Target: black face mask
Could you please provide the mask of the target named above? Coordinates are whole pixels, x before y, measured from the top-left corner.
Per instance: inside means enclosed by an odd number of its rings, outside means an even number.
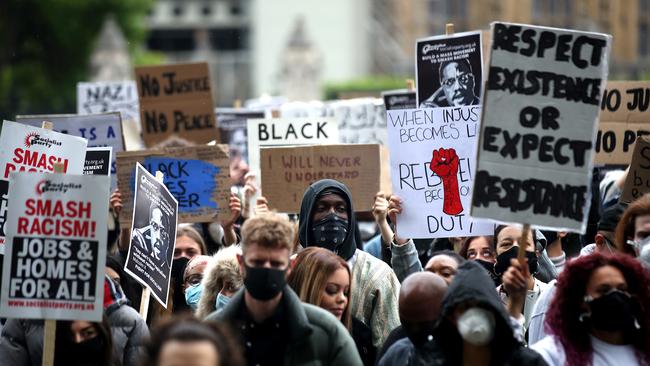
[[[501,284],[501,280],[499,276],[497,276],[494,270],[495,264],[495,263],[490,262],[479,259],[475,259],[474,262],[477,263],[486,270],[492,279],[495,284],[495,288]]]
[[[331,250],[337,252],[337,250],[344,242],[347,236],[349,221],[340,217],[333,213],[332,213],[314,224],[312,230],[312,234],[314,242],[313,245]]]
[[[494,266],[494,273],[499,276],[503,275],[510,265],[511,259],[516,259],[518,255],[519,246],[514,246],[502,253],[496,257],[496,263]],[[528,265],[531,276],[537,272],[538,268],[538,262],[536,253],[527,251],[525,253],[528,260]]]
[[[590,314],[586,314],[589,320],[589,323],[594,329],[611,332],[618,331],[624,331],[628,332],[640,329],[640,327],[635,315],[638,314],[638,307],[635,302],[631,297],[620,291],[614,290],[602,296],[587,302],[590,309]]]
[[[245,264],[246,273],[243,281],[246,289],[253,298],[260,301],[267,301],[273,298],[283,290],[286,284],[286,269],[282,270],[269,268],[255,267],[250,267]]]
[[[104,340],[99,336],[95,336],[95,337],[79,343],[72,342],[69,347],[69,355],[74,360],[69,364],[78,365],[96,365],[98,357],[102,357],[104,354]]]
[[[183,275],[189,259],[185,257],[181,257],[172,261],[172,265],[170,286],[172,286],[173,290],[172,298],[173,304],[173,312],[176,313],[184,311],[190,310],[189,306],[187,305],[182,287],[183,283]]]

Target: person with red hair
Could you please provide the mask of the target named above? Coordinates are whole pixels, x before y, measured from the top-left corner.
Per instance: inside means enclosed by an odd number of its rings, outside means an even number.
[[[630,256],[618,254],[610,255],[597,252],[590,255],[578,258],[568,263],[558,279],[556,293],[546,316],[546,329],[549,335],[530,348],[540,353],[549,365],[649,365],[650,358],[650,274],[640,263]]]

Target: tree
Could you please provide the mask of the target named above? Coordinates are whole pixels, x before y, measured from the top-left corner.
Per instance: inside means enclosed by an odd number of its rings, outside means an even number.
[[[76,82],[87,80],[90,53],[104,20],[109,14],[113,14],[128,41],[131,53],[136,50],[145,37],[144,18],[148,10],[153,5],[153,0],[1,0],[0,5],[0,118],[13,120],[16,114],[67,113],[76,112]]]

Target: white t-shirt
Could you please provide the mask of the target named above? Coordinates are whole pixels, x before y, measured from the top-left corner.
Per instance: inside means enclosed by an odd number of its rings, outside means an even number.
[[[593,351],[593,366],[616,366],[623,365],[630,366],[641,365],[636,357],[634,348],[630,345],[613,345],[602,341],[590,335]],[[550,366],[564,366],[566,362],[565,352],[560,342],[554,336],[550,335],[530,347],[530,348],[539,353]]]

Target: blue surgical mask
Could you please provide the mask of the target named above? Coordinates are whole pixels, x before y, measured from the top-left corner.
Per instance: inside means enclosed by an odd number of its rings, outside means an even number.
[[[231,298],[225,295],[224,296],[221,292],[217,294],[216,301],[216,310],[220,310],[224,308],[229,302]]]
[[[194,312],[195,310],[196,312],[203,288],[202,284],[199,284],[188,287],[185,291],[185,298],[186,302]]]

